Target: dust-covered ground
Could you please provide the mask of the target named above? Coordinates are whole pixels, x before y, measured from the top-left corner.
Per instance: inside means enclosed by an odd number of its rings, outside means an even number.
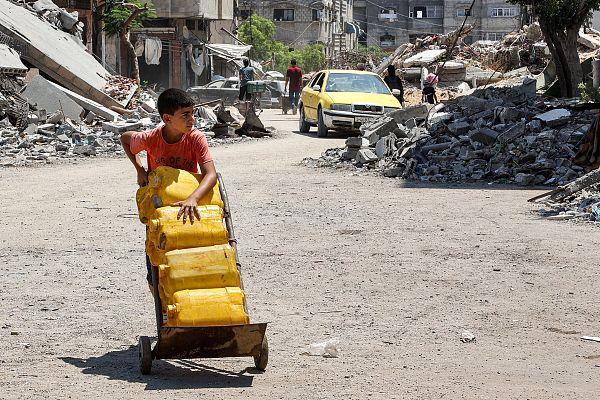
[[[599,231],[594,225],[552,222],[539,219],[525,200],[539,192],[502,187],[426,186],[373,176],[358,176],[347,171],[300,167],[299,160],[343,143],[342,138],[322,139],[291,132],[296,129],[295,117],[268,113],[266,120],[280,129],[279,139],[249,142],[211,149],[227,187],[233,211],[251,320],[269,322],[270,362],[266,373],[256,374],[251,358],[154,361],[152,376],[142,376],[138,369],[137,342],[139,335],[155,335],[154,306],[146,284],[143,247],[144,227],[136,218],[134,170],[126,159],[92,159],[77,164],[0,170],[3,227],[0,233],[0,399],[64,399],[68,398],[179,399],[597,399],[600,394],[600,343],[579,340],[581,335],[600,336],[597,304],[600,294],[598,261]],[[334,337],[340,338],[338,359],[300,355],[310,343]],[[461,331],[470,330],[476,337],[476,342],[461,343]]]

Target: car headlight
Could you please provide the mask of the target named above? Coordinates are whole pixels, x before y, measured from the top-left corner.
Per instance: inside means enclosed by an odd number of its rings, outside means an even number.
[[[351,112],[351,105],[347,104],[332,104],[330,108],[331,110],[336,111],[344,111]]]
[[[384,112],[385,114],[390,113],[399,109],[401,108],[395,107],[384,107]]]

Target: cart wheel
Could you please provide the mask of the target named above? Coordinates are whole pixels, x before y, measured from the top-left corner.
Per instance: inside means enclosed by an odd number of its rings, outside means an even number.
[[[152,360],[152,356],[151,343],[149,338],[145,336],[141,336],[139,340],[139,356],[140,370],[143,375],[147,375],[151,373]]]
[[[268,363],[268,355],[269,351],[268,347],[268,343],[266,335],[265,335],[263,339],[263,340],[260,353],[258,356],[254,356],[255,367],[259,370],[261,371],[265,371]]]

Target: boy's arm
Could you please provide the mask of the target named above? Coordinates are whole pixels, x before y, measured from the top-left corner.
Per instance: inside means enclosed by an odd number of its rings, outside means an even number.
[[[125,152],[127,156],[133,164],[137,172],[137,181],[139,186],[146,186],[148,183],[148,174],[142,164],[141,159],[138,154],[133,154],[130,148],[130,146],[132,135],[136,133],[136,132],[129,131],[122,134],[120,138],[120,141]]]
[[[213,160],[200,165],[201,172],[203,177],[198,187],[186,200],[174,203],[174,205],[180,206],[180,210],[176,218],[180,219],[183,215],[183,223],[185,224],[188,217],[191,225],[194,223],[194,217],[198,220],[200,219],[200,215],[196,207],[201,198],[207,194],[215,185],[217,181],[217,174]]]

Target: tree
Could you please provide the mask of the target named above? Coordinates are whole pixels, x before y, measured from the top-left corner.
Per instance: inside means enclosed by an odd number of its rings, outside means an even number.
[[[252,58],[263,61],[271,58],[273,43],[275,42],[273,38],[275,34],[275,24],[271,21],[265,18],[253,14],[245,21],[240,26],[238,30],[238,38],[243,42],[252,46]]]
[[[290,64],[291,59],[296,59],[300,67],[306,72],[322,69],[325,64],[325,57],[323,45],[318,44],[306,46],[300,50],[291,50],[285,43],[272,39],[275,35],[276,26],[272,21],[263,17],[256,15],[252,15],[238,28],[238,38],[245,43],[253,46],[251,55],[254,60],[263,61],[275,60],[272,69],[285,73]]]
[[[119,36],[121,43],[125,45],[128,51],[128,60],[133,62],[132,78],[139,84],[140,83],[139,66],[134,47],[130,40],[130,28],[141,27],[144,21],[156,17],[155,11],[152,5],[147,2],[143,3],[139,0],[130,0],[126,2],[115,0],[107,0],[105,7],[105,11],[102,17],[104,25],[104,29],[109,36]]]
[[[527,6],[534,17],[538,19],[542,31],[557,68],[557,76],[560,86],[562,96],[569,97],[574,97],[578,95],[578,85],[583,81],[583,75],[577,48],[579,30],[589,17],[591,12],[600,8],[600,0],[507,0],[511,3]]]

